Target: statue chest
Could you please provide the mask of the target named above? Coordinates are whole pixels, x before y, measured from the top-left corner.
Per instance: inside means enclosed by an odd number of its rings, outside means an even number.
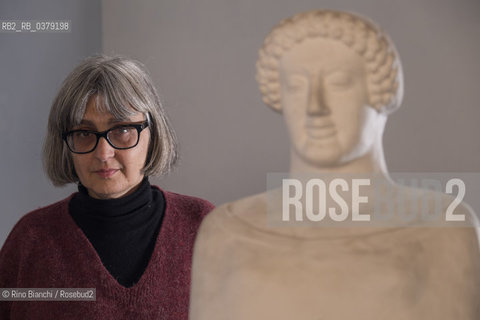
[[[245,239],[226,243],[220,255],[224,257],[216,267],[218,279],[221,287],[220,294],[214,298],[217,303],[228,310],[228,319],[358,319],[416,319],[422,317],[448,318],[455,314],[457,306],[452,308],[448,303],[439,303],[436,297],[435,285],[443,279],[433,279],[429,273],[428,249],[419,242],[412,241],[398,246],[360,240],[330,241],[296,241],[281,246]]]

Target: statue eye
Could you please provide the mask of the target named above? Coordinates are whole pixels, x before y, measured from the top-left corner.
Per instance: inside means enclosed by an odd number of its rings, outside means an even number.
[[[325,77],[326,84],[332,86],[340,88],[346,88],[350,87],[353,83],[353,81],[352,77],[348,73],[342,72],[336,72],[329,75]]]
[[[307,85],[307,80],[305,77],[298,75],[292,75],[286,78],[286,88],[289,90],[294,91],[302,89],[306,87]]]

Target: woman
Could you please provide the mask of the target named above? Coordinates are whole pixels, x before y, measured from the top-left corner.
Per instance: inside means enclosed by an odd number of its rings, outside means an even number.
[[[214,206],[204,200],[165,191],[149,184],[148,176],[164,174],[172,167],[177,158],[176,139],[150,78],[138,62],[119,57],[96,56],[87,59],[70,73],[64,82],[51,108],[44,151],[44,165],[48,176],[56,186],[78,182],[78,192],[61,201],[25,215],[12,230],[0,252],[0,288],[96,288],[96,301],[0,301],[0,319],[187,319],[188,311],[191,259],[194,237],[202,219]]]

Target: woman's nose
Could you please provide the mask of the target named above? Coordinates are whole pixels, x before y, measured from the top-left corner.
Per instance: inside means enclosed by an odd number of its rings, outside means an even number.
[[[95,157],[102,161],[105,161],[113,157],[115,153],[115,149],[109,144],[105,137],[101,137],[99,140],[97,145],[94,151],[95,155]]]

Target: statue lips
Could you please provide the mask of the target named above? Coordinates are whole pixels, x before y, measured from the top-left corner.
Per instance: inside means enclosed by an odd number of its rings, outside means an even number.
[[[310,138],[319,140],[322,139],[326,139],[331,138],[335,136],[337,132],[333,123],[327,118],[308,118],[306,124],[306,130],[307,134]]]

